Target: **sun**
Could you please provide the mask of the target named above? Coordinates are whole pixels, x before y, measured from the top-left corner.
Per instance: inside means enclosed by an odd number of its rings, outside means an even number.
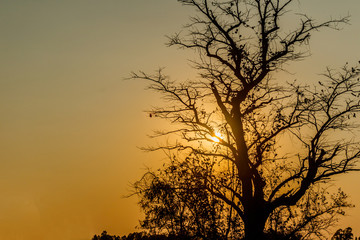
[[[212,135],[210,138],[213,142],[219,143],[223,137],[219,132],[215,132],[213,137]]]

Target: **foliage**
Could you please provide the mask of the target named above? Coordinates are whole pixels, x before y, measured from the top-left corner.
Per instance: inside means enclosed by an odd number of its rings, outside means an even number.
[[[241,220],[232,207],[219,200],[208,191],[204,185],[205,175],[215,172],[209,169],[220,167],[209,159],[194,162],[194,159],[187,158],[186,161],[171,160],[171,164],[155,172],[150,171],[139,181],[134,186],[141,199],[140,205],[144,212],[146,217],[141,223],[141,227],[149,230],[151,234],[162,233],[187,236],[193,238],[208,239],[240,239],[244,232]],[[346,200],[347,196],[340,190],[335,194],[331,194],[324,189],[311,188],[307,193],[305,197],[299,201],[295,207],[282,207],[273,212],[268,219],[267,234],[267,239],[312,239],[313,235],[326,236],[328,227],[335,223],[338,215],[344,215],[344,208],[352,206]]]
[[[119,240],[122,239],[118,236],[112,235],[114,236],[110,235],[107,235],[109,234],[105,231],[104,231],[100,234],[102,235],[93,235],[95,236],[91,239],[94,240]]]
[[[141,223],[142,228],[149,229],[151,233],[162,232],[169,234],[196,237],[203,239],[225,239],[230,238],[234,239],[242,233],[243,229],[239,218],[235,213],[234,209],[227,205],[216,197],[210,194],[206,189],[203,175],[209,173],[204,168],[213,168],[209,160],[197,161],[188,162],[191,160],[179,162],[175,161],[167,167],[156,172],[149,172],[139,181],[135,185],[136,190],[141,196],[140,205],[144,211],[146,217]],[[203,167],[198,164],[205,164]]]
[[[177,0],[183,4],[195,8],[198,13],[185,28],[186,34],[176,34],[169,38],[169,45],[196,50],[199,54],[199,61],[193,62],[193,66],[199,71],[199,78],[193,81],[174,82],[160,70],[153,75],[142,72],[132,74],[132,78],[148,80],[150,89],[162,96],[168,105],[156,107],[150,111],[151,116],[166,119],[176,125],[176,130],[155,132],[154,136],[178,135],[178,139],[175,143],[147,149],[152,150],[168,150],[172,163],[159,172],[146,174],[134,187],[142,199],[140,204],[147,214],[142,226],[151,230],[181,233],[186,232],[205,238],[206,234],[228,237],[225,233],[249,240],[265,239],[265,234],[277,234],[295,237],[299,234],[308,239],[314,236],[321,237],[328,226],[336,220],[336,216],[343,213],[343,208],[351,206],[342,192],[332,196],[322,186],[335,176],[358,169],[355,164],[360,157],[359,143],[352,138],[351,131],[357,129],[357,115],[360,110],[360,87],[358,66],[351,67],[347,64],[339,71],[327,69],[320,81],[313,85],[305,85],[276,78],[276,74],[288,63],[305,58],[307,45],[313,32],[325,28],[339,29],[339,24],[347,23],[349,18],[333,19],[319,24],[306,15],[299,15],[298,25],[289,30],[284,28],[284,22],[293,0]]]
[[[350,227],[348,227],[343,230],[344,229],[338,229],[335,233],[331,239],[332,240],[352,240],[353,238],[352,228]]]
[[[101,235],[102,236],[96,235],[91,239],[94,240],[185,240],[190,239],[185,236],[179,235],[152,234],[149,234],[145,232],[133,232],[123,236],[115,236],[108,235],[106,231],[103,231]]]

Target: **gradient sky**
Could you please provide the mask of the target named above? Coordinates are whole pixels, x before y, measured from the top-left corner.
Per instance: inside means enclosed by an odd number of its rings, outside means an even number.
[[[160,102],[157,95],[144,91],[145,83],[123,80],[133,70],[152,71],[164,66],[174,79],[190,78],[195,74],[187,65],[186,59],[193,57],[193,53],[165,47],[166,37],[182,28],[191,12],[189,8],[183,7],[173,0],[0,0],[0,226],[0,240],[90,240],[92,236],[106,230],[112,234],[123,235],[135,230],[140,215],[136,198],[124,199],[130,190],[129,185],[140,177],[146,166],[159,166],[165,157],[158,153],[143,153],[137,147],[155,142],[146,136],[160,125],[158,120],[148,118],[143,111]],[[288,66],[298,79],[317,79],[326,66],[339,67],[347,61],[351,63],[360,59],[360,0],[306,0],[299,4],[300,8],[318,20],[324,20],[329,16],[336,17],[351,14],[351,23],[340,32],[327,30],[314,34],[310,50],[312,56],[304,61]],[[360,234],[360,211],[359,174],[350,174],[338,179],[336,184],[348,193],[357,207],[349,211],[347,216],[340,222],[340,226],[352,226],[356,233]]]

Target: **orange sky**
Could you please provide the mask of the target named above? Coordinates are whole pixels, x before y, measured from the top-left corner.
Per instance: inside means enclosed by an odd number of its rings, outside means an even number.
[[[143,90],[145,85],[140,82],[122,81],[131,70],[152,71],[163,65],[174,79],[191,78],[192,72],[185,59],[193,57],[191,53],[165,47],[166,36],[180,30],[190,12],[174,0],[75,0],[48,1],[44,0],[2,0],[0,11],[0,170],[0,240],[90,240],[92,236],[106,230],[112,234],[123,235],[134,230],[140,216],[136,198],[126,199],[121,197],[129,193],[129,183],[139,179],[146,166],[158,166],[164,157],[160,154],[143,153],[137,147],[155,142],[146,136],[159,125],[156,119],[150,119],[143,111],[160,102],[157,96]],[[312,57],[288,67],[296,74],[292,78],[316,79],[326,66],[337,67],[346,62],[357,62],[360,57],[360,4],[358,0],[303,0],[299,6],[315,18],[323,21],[328,16],[352,15],[351,25],[345,26],[341,32],[327,30],[315,34],[310,48]],[[360,195],[356,189],[360,175],[352,174],[341,178],[337,182],[352,198],[352,202],[357,205],[342,222],[342,226],[352,226],[356,233],[360,234]]]

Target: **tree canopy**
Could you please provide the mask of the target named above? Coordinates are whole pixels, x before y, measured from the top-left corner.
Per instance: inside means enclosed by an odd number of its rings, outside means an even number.
[[[191,65],[200,72],[194,79],[180,82],[171,80],[162,69],[153,74],[143,72],[133,73],[131,78],[149,81],[148,88],[156,92],[166,101],[166,105],[156,107],[149,111],[152,116],[169,120],[175,127],[169,131],[155,131],[154,137],[173,135],[177,137],[176,142],[146,149],[167,151],[170,159],[169,164],[157,172],[148,172],[134,187],[142,199],[140,203],[146,214],[146,218],[142,223],[143,227],[156,231],[164,231],[188,234],[210,240],[209,236],[243,238],[247,240],[262,240],[280,234],[288,239],[322,237],[328,226],[334,223],[337,214],[343,214],[343,209],[352,206],[346,200],[346,196],[342,191],[332,194],[327,192],[325,183],[337,175],[357,170],[356,162],[360,156],[359,144],[350,131],[358,129],[358,113],[360,109],[360,97],[359,66],[346,64],[338,71],[328,68],[320,78],[307,85],[300,82],[277,78],[277,74],[285,68],[288,63],[305,58],[312,33],[325,28],[338,29],[349,21],[348,17],[318,23],[305,14],[298,14],[298,24],[287,29],[286,19],[296,0],[177,0],[184,5],[196,9],[197,13],[182,32],[169,37],[169,46],[177,46],[184,49],[194,49],[200,56]]]

